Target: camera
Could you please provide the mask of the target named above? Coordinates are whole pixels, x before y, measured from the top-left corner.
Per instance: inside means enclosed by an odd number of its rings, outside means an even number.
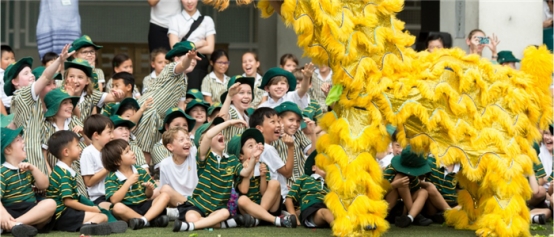
[[[489,44],[489,42],[490,42],[488,37],[478,37],[479,41],[479,44]]]

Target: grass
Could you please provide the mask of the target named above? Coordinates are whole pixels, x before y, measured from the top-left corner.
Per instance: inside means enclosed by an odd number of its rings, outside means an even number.
[[[311,229],[303,227],[299,227],[294,229],[283,228],[279,228],[271,226],[264,226],[253,228],[214,229],[213,231],[205,230],[197,230],[190,232],[180,232],[178,233],[172,232],[173,224],[171,221],[167,228],[148,228],[136,231],[130,230],[122,234],[114,234],[114,236],[123,237],[139,236],[160,237],[172,236],[187,237],[192,237],[194,233],[199,237],[260,237],[266,237],[282,236],[293,237],[297,236],[302,237],[314,237],[331,236],[332,233],[330,229]],[[464,236],[468,237],[475,236],[475,231],[460,230],[456,230],[452,228],[443,226],[435,224],[426,227],[414,226],[407,228],[400,228],[392,226],[384,236],[393,237],[436,236],[447,236],[449,237]],[[532,235],[548,236],[554,233],[552,222],[542,226],[547,230],[541,230],[531,231]],[[79,233],[63,232],[55,231],[48,234],[40,234],[37,236],[73,237],[78,237]]]

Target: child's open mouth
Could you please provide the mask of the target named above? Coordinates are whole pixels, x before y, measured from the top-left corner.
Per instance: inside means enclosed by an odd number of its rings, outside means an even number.
[[[218,142],[223,143],[224,142],[224,138],[222,136],[218,138]]]

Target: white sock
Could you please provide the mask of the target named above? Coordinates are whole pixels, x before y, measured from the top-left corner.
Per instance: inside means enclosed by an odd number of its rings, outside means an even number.
[[[220,226],[221,226],[222,229],[226,228],[230,228],[237,227],[237,225],[236,221],[232,218],[230,218],[225,221],[221,222]]]
[[[414,218],[410,215],[408,213],[407,217],[410,218],[411,222],[413,222]]]
[[[258,226],[259,224],[259,219],[255,219],[255,226]]]
[[[539,216],[537,215],[532,215],[531,218],[532,222],[535,223],[539,223]]]
[[[143,216],[144,217],[139,218],[141,219],[145,222],[145,226],[149,226],[149,224],[150,224],[148,220]]]
[[[274,221],[275,226],[281,227],[279,226],[281,226],[281,222],[280,217],[276,217],[275,219],[275,223]]]
[[[194,229],[194,224],[191,222],[181,222],[181,225],[180,230],[183,231],[193,231]]]

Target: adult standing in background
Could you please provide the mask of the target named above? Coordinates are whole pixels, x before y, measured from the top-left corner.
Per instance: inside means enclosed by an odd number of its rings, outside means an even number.
[[[175,43],[182,41],[187,41],[194,42],[198,52],[206,55],[210,54],[214,51],[215,43],[215,34],[216,34],[214,21],[211,17],[201,15],[197,8],[198,0],[181,0],[184,9],[178,14],[173,16],[169,19],[169,26],[168,33],[169,43],[172,48]],[[208,74],[209,61],[206,59],[198,61],[193,71],[187,74],[188,82],[188,89],[196,89],[200,90],[203,78]]]
[[[170,17],[177,14],[182,10],[181,5],[178,0],[147,0],[151,8],[150,17],[150,21],[148,38],[149,50],[151,52],[156,49],[163,48],[168,51],[171,49],[169,42],[168,35],[168,25]]]
[[[543,4],[543,28],[549,28],[553,27],[553,13],[554,11],[553,0],[545,0]]]
[[[49,0],[42,0],[40,6],[40,11],[36,29],[37,44],[40,57],[42,59],[47,52],[61,53],[63,47],[67,44],[71,44],[73,41],[81,36],[81,21],[79,13],[79,0],[59,0],[55,1]]]

